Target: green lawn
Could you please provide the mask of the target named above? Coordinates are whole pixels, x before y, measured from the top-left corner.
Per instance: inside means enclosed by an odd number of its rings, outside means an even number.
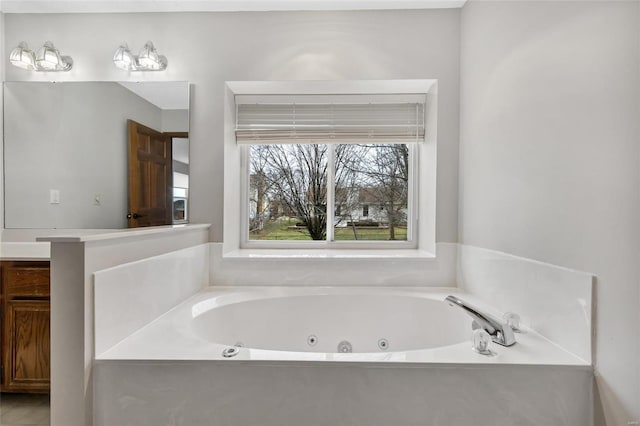
[[[359,240],[390,240],[390,230],[387,228],[375,228],[371,229],[363,228],[357,228],[355,231]],[[335,240],[355,240],[354,231],[352,228],[335,228],[334,232]],[[395,227],[395,240],[407,240],[407,231],[406,227]]]
[[[250,232],[250,240],[311,240],[309,233],[305,230],[289,229],[297,224],[296,223],[300,222],[296,219],[288,219],[290,220],[277,222],[275,221],[269,221],[265,222],[264,228],[257,232]]]
[[[250,232],[250,240],[284,240],[288,241],[295,240],[311,240],[308,232],[304,228],[292,229],[299,221],[295,219],[291,219],[287,221],[277,222],[267,222],[262,230],[258,232]],[[365,227],[360,227],[355,230],[357,236],[357,240],[385,241],[389,240],[389,229],[374,227],[370,229]],[[351,241],[356,240],[353,229],[349,227],[347,228],[334,228],[335,240],[340,241]],[[395,240],[407,240],[407,231],[406,227],[396,227],[395,232]]]

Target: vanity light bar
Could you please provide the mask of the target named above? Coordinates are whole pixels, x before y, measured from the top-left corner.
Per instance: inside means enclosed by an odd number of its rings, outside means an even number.
[[[158,54],[152,42],[148,41],[141,50],[138,56],[133,55],[125,42],[115,51],[113,58],[114,65],[118,68],[128,71],[161,71],[166,69],[168,62],[165,56]]]
[[[37,54],[30,50],[25,42],[21,42],[18,46],[11,51],[9,59],[12,65],[22,69],[41,72],[42,71],[50,72],[67,71],[71,70],[73,63],[72,57],[66,56],[62,56],[59,51],[55,47],[52,42],[48,41],[38,50]]]

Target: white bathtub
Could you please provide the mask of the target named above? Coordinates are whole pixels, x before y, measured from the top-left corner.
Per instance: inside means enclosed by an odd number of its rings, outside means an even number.
[[[453,309],[440,300],[408,294],[395,294],[388,291],[371,294],[360,289],[350,290],[316,289],[289,295],[269,295],[233,303],[225,303],[225,298],[211,297],[196,303],[192,306],[193,327],[196,335],[209,342],[232,346],[278,351],[329,353],[350,351],[358,353],[397,352],[432,348],[460,343],[469,339],[470,318],[461,311]]]
[[[458,309],[442,302],[451,292],[496,316],[501,315],[486,304],[456,289],[288,287],[234,288],[215,287],[195,295],[97,356],[94,365],[94,425],[191,425],[237,426],[458,425],[592,425],[590,406],[592,373],[590,365],[528,329],[516,336],[519,342],[509,348],[493,344],[491,357],[479,354],[470,348],[471,319]],[[222,352],[241,344],[235,357],[224,358]],[[348,341],[353,353],[339,353],[338,344]]]
[[[444,300],[448,294],[455,294],[498,317],[502,315],[485,303],[456,289],[429,288],[305,287],[300,288],[280,287],[211,287],[193,296],[112,347],[96,356],[97,360],[195,360],[318,361],[402,363],[572,365],[587,365],[584,361],[550,342],[531,330],[516,335],[518,343],[510,348],[492,344],[492,356],[481,355],[471,349],[471,318],[459,309],[448,305]],[[238,346],[237,355],[225,359],[223,350]],[[352,353],[341,353],[345,346],[346,341]]]

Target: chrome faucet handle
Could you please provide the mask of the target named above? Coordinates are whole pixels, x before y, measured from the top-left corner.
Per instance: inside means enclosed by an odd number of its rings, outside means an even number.
[[[514,333],[511,327],[488,314],[481,311],[472,305],[452,295],[448,295],[445,300],[452,306],[457,306],[464,310],[467,314],[473,318],[472,329],[481,328],[491,335],[492,341],[503,346],[510,346],[516,343]]]
[[[484,329],[478,328],[473,331],[472,336],[472,349],[478,353],[484,355],[493,355],[492,351],[489,349],[491,337]]]
[[[503,315],[503,322],[511,327],[514,332],[516,333],[521,332],[520,326],[520,322],[521,320],[519,315],[515,313],[511,312],[505,312]]]
[[[503,346],[510,346],[517,342],[514,335],[515,331],[507,324],[503,323],[500,328],[496,328],[495,332],[491,333],[487,330],[474,319],[472,323],[472,329],[475,330],[479,329],[483,329],[489,333],[493,341]]]

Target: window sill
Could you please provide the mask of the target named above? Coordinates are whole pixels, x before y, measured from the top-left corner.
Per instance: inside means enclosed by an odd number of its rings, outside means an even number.
[[[437,256],[424,250],[412,249],[329,249],[236,249],[223,254],[223,258],[228,259],[264,259],[268,260],[273,259],[300,260],[337,259],[380,259],[397,260],[414,259],[435,260]]]

